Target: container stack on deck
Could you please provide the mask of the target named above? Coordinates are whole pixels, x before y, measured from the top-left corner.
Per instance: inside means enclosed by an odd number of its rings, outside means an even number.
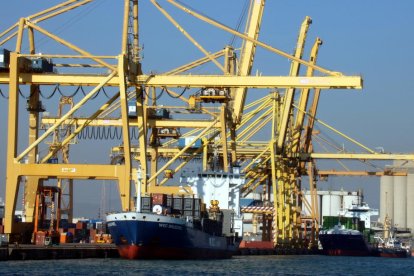
[[[162,207],[164,212],[175,215],[193,217],[196,219],[201,219],[201,211],[205,210],[205,205],[201,203],[201,199],[190,197],[184,197],[162,194],[153,194],[149,196],[143,196],[141,199],[141,211],[147,213],[153,212],[154,206],[158,205]]]

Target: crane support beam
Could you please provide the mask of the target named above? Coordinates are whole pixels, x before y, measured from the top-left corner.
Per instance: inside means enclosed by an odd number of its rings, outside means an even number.
[[[119,76],[124,76],[118,80],[120,80],[119,87],[120,91],[119,95],[121,108],[122,127],[123,137],[123,144],[125,149],[124,158],[125,165],[124,166],[124,174],[126,177],[123,182],[119,181],[118,186],[120,194],[125,196],[121,196],[121,203],[123,211],[132,210],[131,201],[131,177],[132,161],[130,149],[131,144],[130,135],[130,130],[128,114],[128,101],[127,97],[126,72],[126,63],[124,55],[120,55],[119,58],[118,70]]]
[[[257,40],[259,36],[260,28],[265,2],[264,0],[260,0],[251,2],[253,6],[251,9],[252,11],[250,16],[250,20],[248,28],[247,35],[255,40]],[[241,52],[240,62],[238,75],[245,76],[250,75],[253,63],[256,47],[255,43],[251,41],[244,41],[244,46]],[[244,107],[247,88],[238,88],[231,92],[233,92],[231,105],[233,109],[233,122],[240,122]]]
[[[40,105],[40,98],[39,87],[36,85],[30,85],[30,94],[28,102],[29,112],[29,137],[28,141],[30,145],[37,140],[39,132],[39,112],[36,107]],[[36,193],[38,189],[39,183],[39,178],[35,177],[26,177],[26,181],[24,190],[25,192],[24,197],[25,221],[29,222],[33,222]],[[30,51],[31,55],[35,53],[35,42],[33,29],[29,28],[28,33]],[[38,147],[34,147],[28,154],[27,163],[36,163],[36,158],[38,155]]]
[[[362,78],[358,76],[312,77],[268,76],[247,76],[211,75],[207,76],[197,75],[184,75],[176,76],[156,75],[152,76],[146,75],[141,75],[137,77],[135,84],[153,87],[191,87],[195,88],[212,87],[235,87],[258,88],[270,89],[277,88],[310,88],[333,89],[362,89]],[[105,76],[89,75],[44,74],[33,74],[23,73],[19,75],[19,84],[54,85],[58,83],[62,86],[95,86],[101,83],[105,78]],[[9,77],[8,73],[0,73],[0,84],[9,84]],[[106,86],[119,86],[119,78],[115,76],[111,80],[106,83]],[[132,86],[132,83],[127,84]]]
[[[292,152],[298,152],[300,145],[300,141],[302,137],[302,131],[306,113],[302,111],[307,109],[308,99],[309,99],[310,89],[306,88],[307,89],[302,89],[299,100],[299,109],[295,118],[295,126],[293,134],[292,143]],[[310,58],[310,63],[316,63],[318,53],[320,44],[322,46],[322,41],[318,38],[317,38],[312,48]],[[308,67],[306,75],[308,76],[312,76],[314,72],[313,68]]]
[[[368,154],[346,153],[310,153],[310,157],[314,159],[344,159],[365,160],[414,160],[414,155],[412,154]]]
[[[200,120],[165,120],[161,120],[149,119],[147,126],[153,128],[194,128],[195,125],[199,128],[205,128],[211,125],[212,121]],[[88,123],[88,126],[93,126],[98,127],[102,126],[107,127],[111,126],[118,127],[122,127],[122,119],[94,119]],[[69,119],[62,123],[62,125],[67,125],[71,124],[78,125],[83,125],[86,121],[90,120],[86,118],[72,118],[74,119]],[[41,122],[44,125],[54,124],[60,119],[56,118],[42,118]],[[132,121],[128,124],[132,127],[137,127],[138,125],[137,121]],[[219,122],[212,128],[221,128],[221,122]]]
[[[154,77],[148,76],[139,76],[137,80],[137,84],[149,86],[161,87],[165,86],[170,87],[201,87],[236,87],[259,88],[288,88],[292,87],[301,88],[322,88],[326,89],[333,88],[354,89],[358,89],[362,88],[362,81],[361,77],[351,76],[325,77],[306,77],[272,76],[230,76],[226,75],[198,76],[194,75],[166,76],[159,75]]]
[[[378,171],[380,172],[374,171],[346,171],[326,170],[319,170],[318,169],[317,174],[321,176],[327,176],[331,175],[336,176],[407,176],[408,173],[403,171]]]
[[[124,165],[108,165],[86,164],[15,164],[16,173],[20,176],[37,176],[41,178],[53,178],[76,179],[110,180],[117,180],[124,175],[125,171]]]
[[[285,141],[289,126],[289,122],[292,116],[291,112],[294,99],[295,95],[295,87],[291,87],[286,90],[284,98],[281,116],[280,123],[278,127],[278,136],[276,146],[276,150],[279,154],[282,152],[286,141]],[[310,17],[306,17],[304,21],[301,26],[298,39],[295,53],[295,57],[300,58],[301,60],[303,53],[308,30],[311,23]],[[290,72],[290,76],[299,76],[300,63],[292,60]],[[310,63],[314,63],[313,61]]]
[[[19,85],[18,81],[19,77],[18,58],[17,54],[13,53],[10,53],[10,81],[9,85],[10,93],[8,103],[8,119],[7,136],[6,175],[5,204],[4,221],[3,219],[5,233],[11,233],[14,221],[14,214],[16,206],[16,203],[19,192],[19,186],[20,178],[16,171],[16,168],[14,160],[17,154],[18,137],[19,131],[18,125],[19,117],[19,92]]]

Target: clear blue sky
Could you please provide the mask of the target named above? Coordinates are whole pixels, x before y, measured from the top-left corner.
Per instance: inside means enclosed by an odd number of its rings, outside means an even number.
[[[388,0],[309,1],[305,0],[287,1],[268,0],[265,9],[260,40],[289,53],[293,53],[300,24],[306,15],[314,19],[308,35],[306,58],[316,37],[320,37],[324,42],[320,50],[318,61],[319,65],[349,75],[362,75],[364,82],[364,90],[331,90],[323,92],[319,106],[318,117],[371,148],[382,146],[387,152],[414,152],[414,131],[412,126],[414,95],[412,69],[414,63],[412,17],[414,2],[409,0],[394,1]],[[99,0],[90,7],[85,7],[41,25],[48,30],[95,54],[116,55],[120,53],[123,1]],[[143,47],[143,67],[145,72],[163,72],[201,57],[201,53],[191,44],[147,1],[141,0],[140,19],[140,42]],[[223,48],[230,40],[232,36],[173,9],[165,1],[159,0],[161,5],[171,11],[175,18],[209,51],[214,52]],[[235,27],[246,0],[208,1],[188,1],[183,1],[203,13],[231,27]],[[0,32],[22,18],[62,1],[16,1],[3,1],[0,11]],[[266,75],[288,75],[290,62],[259,48],[253,69]],[[354,178],[343,180],[333,177],[329,183],[335,186],[353,182],[349,187],[364,187],[368,201],[378,207],[378,179]],[[7,118],[7,101],[0,97],[0,106],[3,115],[0,119],[1,142],[0,155],[0,174],[4,176],[1,181],[0,196],[4,195]],[[92,185],[86,189],[76,185],[79,196],[79,205],[90,209],[99,204],[100,186]],[[43,39],[38,41],[38,51],[46,53],[63,53],[62,47]],[[84,189],[97,196],[97,204],[88,205],[88,200],[80,194]],[[96,160],[109,160],[108,152],[96,153]],[[84,214],[93,217],[97,212],[91,211]],[[52,114],[57,105],[49,104]],[[218,73],[200,70],[198,73]],[[249,99],[261,96],[250,94]]]

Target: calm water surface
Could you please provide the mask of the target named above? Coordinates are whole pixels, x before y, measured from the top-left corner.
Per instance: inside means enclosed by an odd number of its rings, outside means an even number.
[[[399,259],[368,257],[345,257],[311,256],[236,256],[229,260],[187,261],[164,261],[160,260],[144,261],[134,261],[119,259],[93,259],[71,260],[29,261],[14,261],[0,262],[0,275],[118,275],[199,275],[203,274],[210,275],[376,275],[414,275],[414,258],[404,259]]]

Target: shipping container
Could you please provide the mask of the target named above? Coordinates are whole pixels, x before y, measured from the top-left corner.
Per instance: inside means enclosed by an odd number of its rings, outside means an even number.
[[[35,233],[35,237],[34,239],[35,241],[35,245],[45,245],[45,239],[46,235],[45,232],[38,231],[40,232]]]
[[[169,119],[170,117],[170,112],[166,109],[162,108],[160,109],[156,109],[155,112],[155,117],[158,119]]]
[[[44,73],[48,73],[53,72],[53,64],[51,61],[51,60],[44,58],[41,57],[37,58],[33,58],[31,61],[31,68],[33,72]]]
[[[7,234],[0,234],[0,247],[3,246],[7,246],[9,243],[9,235]]]
[[[192,142],[193,142],[196,137],[197,136],[191,136],[187,137],[182,137],[178,139],[178,148],[182,149],[184,148]],[[193,149],[198,149],[202,147],[202,141],[199,139],[198,139],[188,148]]]
[[[87,223],[84,221],[78,221],[76,224],[76,229],[86,229],[86,227]]]
[[[60,243],[62,244],[63,243],[67,243],[67,234],[65,231],[64,233],[60,233]]]
[[[167,202],[167,195],[165,194],[152,194],[152,205],[159,205],[166,206]]]
[[[89,238],[90,236],[89,240],[92,241],[90,242],[95,241],[95,238],[97,234],[97,230],[95,229],[90,229],[89,232]]]
[[[141,212],[151,212],[152,208],[151,201],[152,203],[152,201],[151,197],[141,197]]]
[[[10,55],[10,51],[6,49],[2,48],[0,48],[0,70],[7,70],[9,69]]]
[[[137,105],[135,100],[132,100],[128,101],[128,117],[132,118],[136,118],[137,116]]]
[[[194,198],[184,198],[184,210],[193,210],[194,208]]]
[[[32,71],[32,61],[29,59],[24,57],[20,57],[22,58],[19,58],[18,63],[19,71],[22,73],[27,73]]]
[[[184,209],[183,206],[183,201],[184,203],[183,197],[176,197],[175,199],[174,197],[172,208],[175,209],[180,210],[180,211]]]

